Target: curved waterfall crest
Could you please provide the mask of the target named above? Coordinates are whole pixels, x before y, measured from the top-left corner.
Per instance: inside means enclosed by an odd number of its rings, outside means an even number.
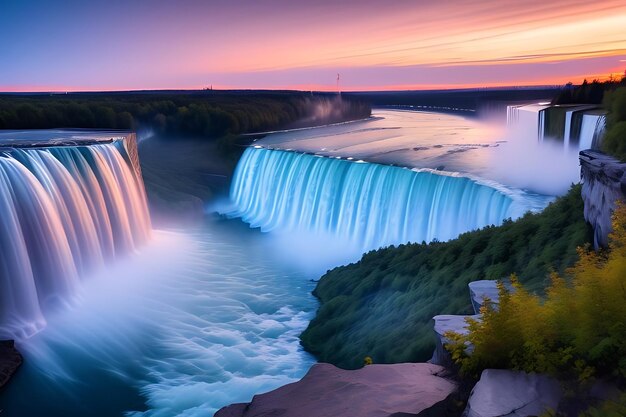
[[[133,250],[150,238],[151,227],[142,180],[132,168],[122,142],[84,146],[62,146],[46,148],[11,148],[0,151],[0,234],[0,338],[9,337],[17,338],[30,336],[45,326],[45,312],[64,304],[71,304],[78,293],[80,279],[89,271],[102,266],[108,260]]]
[[[393,244],[451,239],[466,231],[501,223],[504,219],[521,215],[523,210],[512,195],[506,193],[503,189],[482,184],[470,178],[457,175],[442,175],[430,170],[412,170],[399,167],[327,158],[308,154],[259,148],[247,148],[236,169],[230,195],[235,208],[227,214],[241,218],[253,227],[260,227],[263,231],[280,230],[302,230],[343,239],[357,245],[364,251]]]

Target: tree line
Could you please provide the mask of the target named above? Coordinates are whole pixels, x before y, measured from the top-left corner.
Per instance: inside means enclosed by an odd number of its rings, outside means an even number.
[[[221,92],[205,91],[201,92],[159,93],[79,93],[63,95],[38,95],[12,94],[0,95],[0,129],[90,128],[137,130],[143,128],[152,129],[158,134],[191,136],[201,138],[218,138],[231,135],[299,126],[303,123],[330,123],[370,116],[370,106],[356,99],[343,99],[331,94],[311,94],[300,92]],[[326,119],[318,117],[321,108]]]
[[[619,80],[614,80],[614,79],[602,82],[598,80],[594,80],[591,82],[585,79],[581,85],[575,86],[571,83],[568,83],[560,93],[556,95],[552,101],[552,104],[558,105],[571,104],[602,104],[604,98],[605,92],[615,90],[620,87],[626,87],[626,77],[624,77]]]

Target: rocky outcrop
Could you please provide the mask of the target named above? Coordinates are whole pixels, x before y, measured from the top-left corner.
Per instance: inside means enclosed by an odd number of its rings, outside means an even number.
[[[6,340],[4,341],[0,341],[0,389],[6,385],[22,363],[23,359],[20,353],[15,349],[13,340]]]
[[[254,396],[250,403],[236,404],[223,408],[216,413],[214,417],[266,417],[270,416],[297,417],[408,417],[444,415],[445,403],[450,401],[457,389],[456,384],[443,376],[445,369],[432,364],[412,363],[385,365],[369,365],[357,370],[343,370],[329,364],[315,364],[300,381],[281,387],[268,393]]]
[[[471,301],[475,314],[480,314],[480,309],[487,298],[492,304],[497,304],[499,299],[499,294],[497,286],[497,281],[493,280],[479,280],[468,283]]]
[[[138,146],[137,142],[136,133],[128,133],[124,139],[123,143],[132,165],[138,178],[142,178],[141,166],[139,158],[138,150]]]
[[[598,151],[588,150],[580,152],[582,187],[582,196],[584,203],[584,212],[585,220],[591,224],[594,230],[594,246],[596,249],[608,246],[608,236],[611,231],[611,216],[618,200],[626,201],[626,163],[622,163],[615,159]]]
[[[440,365],[448,368],[454,366],[449,353],[444,346],[450,341],[443,335],[447,332],[452,331],[464,335],[468,333],[468,328],[467,319],[481,320],[480,309],[487,299],[493,305],[497,306],[499,303],[499,293],[496,280],[477,280],[468,284],[474,315],[440,315],[433,317],[434,322],[434,329],[437,339],[434,353],[429,363]],[[505,287],[510,291],[514,291],[514,289],[508,280],[503,280]],[[472,346],[467,346],[467,352],[472,352]]]
[[[487,298],[491,304],[497,308],[499,301],[499,293],[497,285],[498,281],[494,280],[479,280],[468,283],[472,305],[476,315],[480,313],[480,309],[483,305]],[[505,289],[509,292],[513,292],[515,291],[509,279],[502,279]]]
[[[452,362],[450,354],[443,346],[450,342],[444,335],[446,332],[451,331],[464,335],[468,333],[467,324],[467,318],[478,320],[480,319],[480,315],[475,315],[471,316],[467,315],[439,315],[434,317],[434,330],[437,338],[435,350],[432,358],[428,361],[430,363],[446,367],[452,367]],[[471,345],[467,348],[471,350]]]
[[[549,410],[556,410],[563,395],[560,384],[555,380],[543,375],[505,370],[488,369],[483,372],[479,381],[472,390],[467,406],[462,417],[517,417],[538,416]]]

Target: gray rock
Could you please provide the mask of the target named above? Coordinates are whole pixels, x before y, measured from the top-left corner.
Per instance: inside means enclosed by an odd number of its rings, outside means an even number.
[[[234,404],[223,408],[216,413],[214,417],[267,417],[271,416],[290,417],[362,417],[423,416],[428,414],[430,409],[439,406],[456,392],[457,388],[456,384],[440,375],[445,372],[444,368],[432,364],[416,363],[406,363],[387,365],[368,365],[361,369],[349,371],[340,369],[329,364],[315,364],[300,381],[286,385],[268,393],[257,395],[247,404]]]
[[[0,389],[6,385],[22,363],[23,359],[20,353],[15,349],[13,340],[6,340],[4,341],[0,341]]]
[[[468,283],[471,301],[475,314],[480,314],[480,309],[484,303],[485,298],[489,299],[490,303],[496,306],[499,304],[499,294],[496,280],[479,280]],[[513,293],[514,289],[508,279],[503,279],[504,286],[509,291]]]
[[[562,390],[560,384],[555,380],[544,375],[534,374],[505,370],[488,369],[483,371],[480,380],[473,389],[462,417],[517,417],[538,416],[550,409],[556,410],[562,397]]]
[[[453,364],[449,352],[443,347],[450,341],[443,335],[450,330],[460,334],[467,334],[468,332],[466,319],[471,318],[475,320],[480,320],[480,315],[467,316],[465,315],[440,315],[433,317],[434,323],[434,330],[437,337],[435,350],[432,357],[429,361],[430,363],[446,367],[449,367]],[[468,349],[471,351],[472,347],[468,345]]]
[[[498,304],[499,296],[497,285],[497,281],[493,280],[479,280],[468,283],[472,305],[475,313],[476,314],[480,314],[480,308],[484,305],[485,299],[489,299],[490,302],[494,304]]]
[[[583,182],[582,187],[582,197],[584,201],[584,217],[592,226],[594,230],[594,246],[596,249],[608,246],[608,236],[612,229],[611,222],[611,216],[618,200],[626,201],[626,163],[622,163],[614,158],[597,151],[587,150],[580,152],[581,176]]]

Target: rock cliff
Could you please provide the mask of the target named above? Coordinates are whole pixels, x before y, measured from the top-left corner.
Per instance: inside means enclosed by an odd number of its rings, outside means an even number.
[[[580,151],[581,177],[583,182],[582,189],[582,197],[584,201],[584,218],[592,225],[594,232],[594,248],[606,247],[608,243],[608,236],[611,230],[611,216],[618,200],[626,201],[626,164],[600,152],[591,150]]]

